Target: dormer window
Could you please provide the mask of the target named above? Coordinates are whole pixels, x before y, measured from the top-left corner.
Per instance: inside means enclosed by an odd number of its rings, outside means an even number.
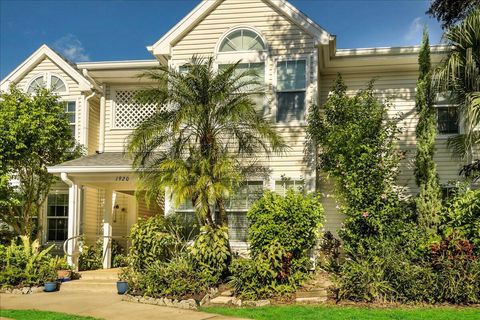
[[[36,77],[31,81],[26,92],[32,94],[38,90],[42,88],[47,88],[54,93],[58,94],[67,93],[67,88],[65,82],[58,76],[48,73]]]
[[[219,47],[219,52],[224,52],[247,51],[262,51],[266,49],[265,44],[260,35],[253,31],[249,29],[236,29],[225,36]]]

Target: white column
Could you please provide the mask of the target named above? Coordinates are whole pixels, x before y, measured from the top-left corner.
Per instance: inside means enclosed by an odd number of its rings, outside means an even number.
[[[68,264],[72,266],[76,269],[78,269],[78,258],[79,254],[78,245],[78,239],[80,228],[80,188],[77,184],[72,182],[71,186],[69,188],[68,218],[68,239],[72,239],[67,242],[67,260]]]
[[[114,202],[113,199],[113,190],[109,187],[105,189],[105,204],[104,208],[103,229],[103,237],[104,235],[103,244],[103,268],[106,269],[111,268],[111,247],[112,225],[112,214]]]
[[[106,92],[106,87],[104,83],[102,86],[102,94],[100,98],[100,111],[99,109],[100,114],[99,135],[99,152],[102,153],[104,152],[105,138],[105,126],[106,106],[106,96],[105,98]]]

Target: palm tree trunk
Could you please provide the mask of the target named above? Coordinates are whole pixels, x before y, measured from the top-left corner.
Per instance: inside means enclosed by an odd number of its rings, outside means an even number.
[[[228,227],[228,216],[226,212],[225,206],[225,202],[223,198],[219,198],[218,200],[217,198],[217,205],[218,207],[220,220],[221,226],[229,228]]]

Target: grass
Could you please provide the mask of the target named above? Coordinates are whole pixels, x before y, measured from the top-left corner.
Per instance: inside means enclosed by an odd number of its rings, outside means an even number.
[[[30,310],[14,310],[0,309],[0,317],[2,317],[19,320],[33,320],[31,319],[40,320],[94,320],[97,318],[90,317],[80,316],[62,313],[46,311]]]
[[[412,308],[378,309],[370,308],[331,306],[304,306],[296,305],[294,306],[270,306],[258,308],[239,308],[217,307],[208,307],[202,308],[202,311],[230,316],[234,316],[259,320],[265,320],[269,319],[280,320],[315,320],[319,319],[324,320],[431,320],[480,320],[480,309],[476,308],[460,308],[446,307],[442,308],[438,307],[424,308],[418,307]]]

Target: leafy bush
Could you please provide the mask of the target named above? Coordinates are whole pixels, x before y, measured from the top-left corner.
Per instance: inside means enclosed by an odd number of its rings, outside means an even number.
[[[477,254],[480,254],[480,189],[478,190],[470,190],[462,191],[460,190],[448,201],[442,218],[443,222],[441,229],[445,236],[448,237],[454,233],[458,234],[467,239],[473,244]]]
[[[192,246],[189,248],[194,262],[201,269],[206,269],[216,274],[220,275],[224,274],[228,267],[228,261],[230,257],[229,241],[228,236],[228,229],[225,227],[221,227],[215,228],[211,226],[203,226],[199,235],[195,239]]]
[[[250,224],[248,235],[250,243],[251,260],[235,260],[230,269],[231,275],[230,282],[238,296],[245,299],[255,299],[268,298],[279,295],[287,295],[295,292],[301,282],[307,277],[307,273],[310,266],[310,252],[316,243],[317,236],[323,219],[323,208],[317,196],[312,194],[304,195],[291,189],[289,189],[284,197],[268,191],[258,200],[254,203],[247,214]]]
[[[324,212],[323,208],[318,197],[314,194],[304,195],[291,189],[289,189],[284,197],[272,192],[265,192],[263,196],[253,204],[247,214],[250,224],[248,232],[248,237],[252,257],[256,257],[266,250],[274,243],[279,243],[285,251],[292,254],[294,259],[298,259],[307,256],[309,252],[314,246],[323,220]]]
[[[193,261],[186,256],[181,255],[171,259],[169,262],[157,261],[148,266],[139,276],[138,272],[130,270],[128,275],[129,283],[135,294],[142,294],[154,297],[167,297],[175,299],[183,299],[191,297],[197,297],[206,292],[209,288],[218,283],[219,278],[215,273],[207,269],[200,270],[195,268]]]
[[[281,246],[278,244],[272,244],[268,250],[258,255],[253,259],[238,259],[234,260],[230,268],[231,273],[230,284],[233,288],[236,295],[243,299],[250,300],[264,299],[279,295],[291,294],[295,292],[300,282],[306,278],[306,271],[293,265],[292,255],[285,252]]]
[[[31,242],[28,237],[21,237],[21,243],[17,244],[13,240],[9,246],[0,246],[0,284],[4,287],[18,287],[40,285],[46,280],[50,280],[52,276],[56,271],[51,261],[52,259],[49,253],[54,245],[42,250],[38,240]]]
[[[178,245],[178,239],[168,230],[164,217],[157,215],[137,222],[131,229],[130,234],[131,244],[129,254],[129,258],[133,267],[137,270],[141,270],[145,269],[156,261],[166,261],[174,255],[176,246]]]

